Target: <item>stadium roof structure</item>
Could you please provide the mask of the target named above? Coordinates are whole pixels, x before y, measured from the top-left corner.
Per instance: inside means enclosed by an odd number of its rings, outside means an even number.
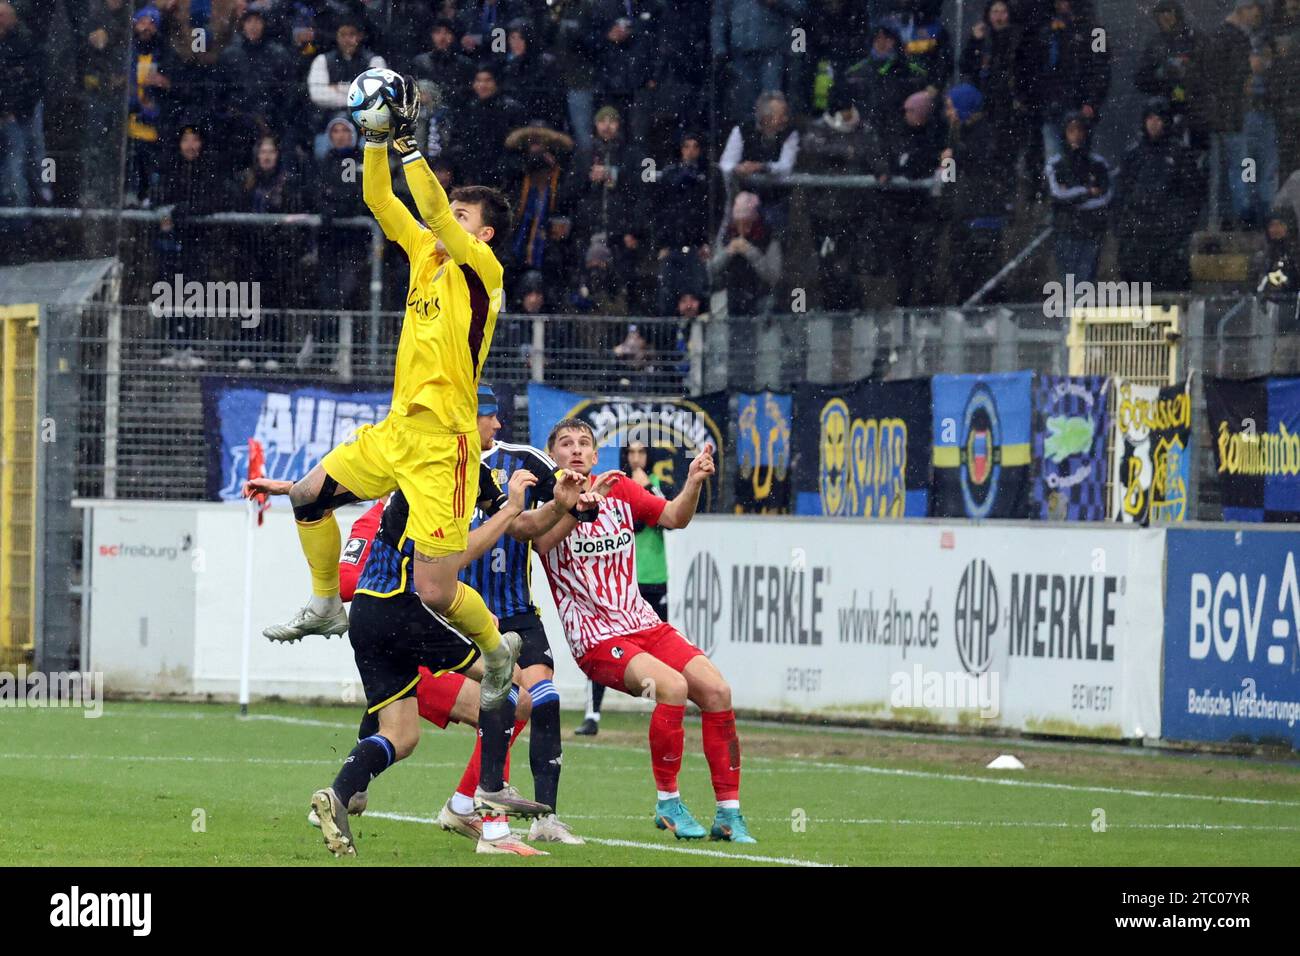
[[[111,258],[38,262],[0,268],[0,305],[12,305],[34,303],[45,305],[77,305],[91,301],[100,294],[119,260]]]

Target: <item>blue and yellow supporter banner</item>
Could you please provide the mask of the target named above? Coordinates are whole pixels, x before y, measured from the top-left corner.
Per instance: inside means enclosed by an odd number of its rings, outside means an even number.
[[[238,501],[242,484],[247,476],[248,439],[258,439],[265,451],[265,477],[293,481],[307,474],[333,447],[349,439],[360,425],[378,423],[388,412],[392,391],[355,391],[337,387],[322,387],[314,384],[205,376],[202,385],[207,452],[207,494],[211,500]]]
[[[979,519],[1028,517],[1030,512],[1031,412],[1032,371],[983,375],[937,375],[932,379],[934,452],[932,516]]]
[[[1269,377],[1244,380],[1207,378],[1205,383],[1206,403],[1225,520],[1249,522],[1300,522],[1300,377]]]
[[[1188,382],[1162,387],[1115,380],[1117,394],[1114,428],[1111,516],[1114,520],[1142,525],[1153,523],[1178,523],[1190,519],[1191,397]]]
[[[851,517],[923,517],[928,513],[931,476],[930,379],[915,379],[886,382],[868,380],[844,386],[801,385],[794,403],[794,450],[795,510],[797,514]]]
[[[1106,518],[1106,445],[1108,433],[1108,379],[1102,376],[1069,377],[1037,376],[1034,386],[1033,454],[1035,466],[1033,516],[1043,520],[1071,520],[1100,521]]]
[[[599,455],[596,471],[626,467],[626,448],[636,441],[648,445],[651,469],[659,478],[664,495],[671,499],[687,476],[690,462],[706,442],[714,444],[715,473],[701,494],[699,511],[716,510],[730,463],[726,440],[730,396],[724,391],[688,398],[664,397],[589,397],[537,383],[528,384],[528,402],[530,443],[545,450],[550,429],[563,418],[581,418],[590,424],[596,437]]]
[[[756,394],[740,393],[735,396],[736,406],[734,509],[736,513],[786,514],[790,512],[791,486],[791,441],[794,398],[793,394],[766,391]]]
[[[1300,750],[1300,600],[1300,545],[1295,534],[1264,530],[1252,531],[1171,529],[1166,532],[1165,627],[1162,736],[1171,740],[1281,743]]]

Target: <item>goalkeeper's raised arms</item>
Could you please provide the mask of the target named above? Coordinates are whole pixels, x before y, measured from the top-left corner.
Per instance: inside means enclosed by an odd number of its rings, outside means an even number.
[[[392,88],[385,87],[381,94],[390,111],[390,124],[393,148],[404,158],[417,149],[415,131],[420,111],[420,97],[414,77],[408,75],[400,77],[392,84]]]

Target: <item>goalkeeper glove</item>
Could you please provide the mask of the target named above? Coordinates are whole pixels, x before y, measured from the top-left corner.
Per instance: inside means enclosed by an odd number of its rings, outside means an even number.
[[[393,147],[403,157],[416,150],[415,129],[420,110],[420,96],[413,76],[398,76],[391,86],[384,89],[382,96],[389,107]]]

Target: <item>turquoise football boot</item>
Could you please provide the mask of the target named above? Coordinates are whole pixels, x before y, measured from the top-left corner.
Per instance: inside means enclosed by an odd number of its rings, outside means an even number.
[[[726,840],[734,843],[753,844],[758,841],[749,833],[744,819],[739,810],[735,808],[723,808],[719,807],[709,835],[712,840]]]
[[[672,799],[657,801],[655,813],[655,824],[658,829],[672,831],[677,839],[703,839],[707,834],[701,823],[697,822],[677,797]]]

